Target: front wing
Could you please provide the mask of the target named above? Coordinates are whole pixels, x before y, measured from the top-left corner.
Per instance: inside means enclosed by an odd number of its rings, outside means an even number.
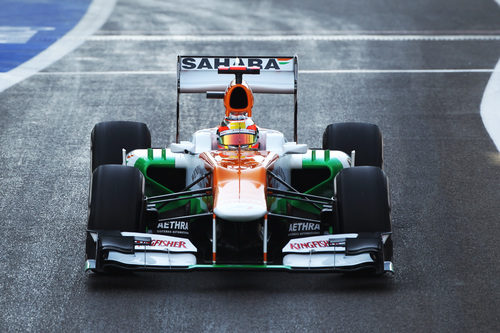
[[[325,235],[291,239],[282,250],[283,256],[282,265],[256,264],[219,264],[215,261],[211,264],[198,263],[196,254],[198,251],[188,238],[177,237],[145,233],[97,231],[88,231],[96,243],[96,254],[95,259],[88,259],[84,270],[100,272],[112,267],[117,268],[135,270],[185,271],[202,270],[235,269],[262,270],[302,271],[313,272],[344,272],[371,269],[380,274],[387,272],[393,273],[393,266],[391,261],[384,261],[383,246],[390,235],[382,233],[358,234],[353,233],[348,234]]]

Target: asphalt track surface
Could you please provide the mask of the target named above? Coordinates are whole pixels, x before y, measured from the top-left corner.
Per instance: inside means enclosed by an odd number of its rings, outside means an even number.
[[[491,72],[469,69],[493,69],[500,55],[500,40],[408,40],[393,38],[382,40],[288,40],[248,41],[207,39],[188,41],[167,37],[174,35],[216,36],[233,35],[353,35],[360,34],[437,36],[500,35],[500,8],[493,0],[349,1],[224,1],[182,2],[120,0],[98,35],[42,72],[0,93],[0,187],[2,194],[0,201],[0,331],[269,331],[368,332],[372,331],[419,332],[499,332],[500,285],[499,250],[500,156],[480,121],[479,105]],[[83,274],[89,158],[89,133],[96,122],[115,119],[143,121],[150,125],[154,146],[166,146],[174,139],[175,83],[176,54],[286,55],[298,53],[302,72],[299,76],[299,141],[319,147],[321,135],[327,123],[343,121],[364,121],[377,123],[384,133],[385,169],[391,181],[396,275],[380,279],[326,275],[255,272],[208,272],[165,274],[141,273],[131,275],[95,277]],[[195,129],[217,125],[222,115],[221,101],[207,101],[197,95],[183,98],[181,137],[186,140]],[[292,138],[291,96],[258,96],[254,112],[257,125],[277,128]],[[305,70],[354,70],[337,73],[309,72]],[[146,36],[168,36],[154,41]],[[119,39],[114,35],[137,36]],[[441,69],[461,69],[450,73]]]

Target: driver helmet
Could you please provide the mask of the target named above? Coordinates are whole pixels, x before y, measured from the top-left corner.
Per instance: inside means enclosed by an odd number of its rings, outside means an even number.
[[[225,149],[239,147],[252,148],[256,149],[260,146],[257,142],[258,138],[258,129],[251,118],[244,114],[230,114],[225,117],[217,131],[218,147],[221,149]]]

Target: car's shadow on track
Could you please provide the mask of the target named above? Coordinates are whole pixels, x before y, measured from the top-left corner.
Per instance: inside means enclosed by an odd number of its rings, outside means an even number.
[[[89,275],[86,282],[89,292],[95,292],[138,291],[146,293],[156,293],[160,292],[170,294],[208,293],[237,292],[247,292],[251,291],[271,293],[301,293],[305,292],[314,293],[332,292],[336,293],[363,292],[390,292],[396,289],[397,284],[395,276],[387,275],[380,277],[361,275],[351,275],[318,273],[255,272],[235,271],[233,272],[194,272],[172,273],[117,273],[106,275]]]

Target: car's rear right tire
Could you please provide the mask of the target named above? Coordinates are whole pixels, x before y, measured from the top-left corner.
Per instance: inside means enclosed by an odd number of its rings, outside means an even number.
[[[332,124],[328,125],[323,135],[323,149],[336,150],[342,151],[348,155],[354,150],[356,154],[355,157],[355,166],[374,166],[382,168],[383,164],[383,152],[382,135],[378,126],[374,124],[350,122]]]

